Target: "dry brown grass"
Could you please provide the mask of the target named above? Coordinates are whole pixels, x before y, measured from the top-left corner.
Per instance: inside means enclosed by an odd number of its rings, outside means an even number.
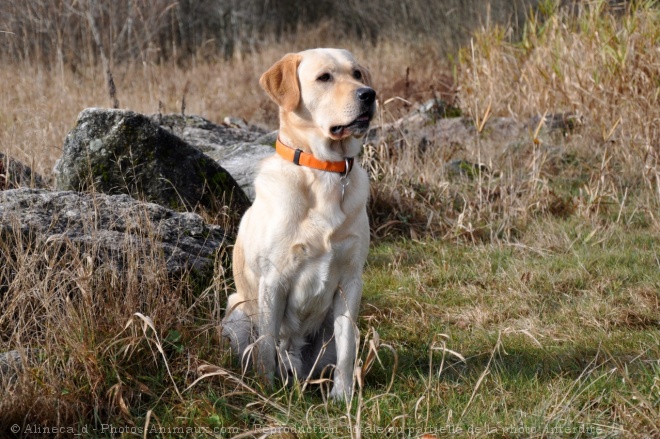
[[[218,310],[218,297],[194,291],[195,284],[186,279],[168,278],[164,257],[147,244],[156,237],[149,231],[152,224],[141,222],[144,239],[132,241],[127,238],[121,260],[110,262],[95,245],[83,246],[70,242],[65,236],[37,237],[19,233],[20,225],[16,222],[13,233],[4,231],[0,240],[0,308],[0,346],[17,350],[23,355],[19,379],[7,387],[0,401],[0,431],[5,431],[12,423],[34,422],[41,425],[75,425],[82,418],[89,417],[94,407],[106,416],[112,417],[122,412],[122,404],[133,404],[140,399],[140,393],[150,393],[150,383],[142,383],[138,375],[147,370],[157,373],[159,357],[151,350],[148,327],[141,333],[127,330],[126,323],[137,313],[145,313],[162,328],[183,327],[190,325],[198,307],[203,305],[205,319],[212,319],[213,299]],[[87,220],[84,228],[93,234],[96,226],[93,220]],[[111,377],[115,385],[109,388],[106,380]],[[213,335],[211,324],[205,330]],[[133,387],[126,388],[125,381],[131,382]],[[197,320],[198,329],[205,325]]]
[[[585,149],[603,163],[603,172],[593,190],[618,192],[643,180],[645,188],[635,186],[635,190],[644,191],[650,204],[656,205],[660,198],[658,156],[660,149],[660,53],[656,48],[660,37],[660,15],[654,2],[633,2],[624,15],[614,14],[606,1],[579,3],[577,17],[547,2],[545,14],[540,13],[528,21],[523,41],[512,43],[507,40],[504,29],[498,28],[476,34],[471,47],[463,50],[461,58],[465,68],[461,70],[461,103],[473,118],[484,118],[486,114],[523,118],[546,113],[573,113],[582,119],[583,127],[579,141]]]
[[[421,135],[404,130],[387,136],[371,150],[368,164],[375,164],[372,174],[379,184],[374,187],[373,208],[382,228],[381,235],[390,231],[418,236],[429,233],[439,236],[473,239],[512,239],[540,216],[553,215],[562,218],[572,215],[619,214],[618,219],[630,206],[657,222],[654,212],[660,202],[660,54],[656,49],[660,36],[660,14],[652,2],[632,3],[623,14],[602,1],[581,3],[573,10],[563,9],[548,1],[528,22],[522,40],[513,40],[507,28],[495,26],[477,32],[470,46],[460,51],[457,75],[457,102],[473,130],[457,146],[448,141],[434,142],[431,130],[415,126],[431,136],[423,149],[419,145]],[[440,165],[452,159],[461,159],[486,165],[490,172],[475,173],[465,180],[451,178]],[[490,135],[506,118],[526,124],[521,134],[506,138]],[[550,130],[550,118],[564,114],[562,129]],[[384,123],[392,119],[386,104],[381,106]]]

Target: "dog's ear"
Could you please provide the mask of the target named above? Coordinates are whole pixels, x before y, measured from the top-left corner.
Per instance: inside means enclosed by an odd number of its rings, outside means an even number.
[[[260,81],[260,85],[277,104],[286,111],[293,111],[298,106],[300,99],[300,90],[297,75],[297,69],[301,59],[301,55],[292,53],[286,55],[261,76]]]

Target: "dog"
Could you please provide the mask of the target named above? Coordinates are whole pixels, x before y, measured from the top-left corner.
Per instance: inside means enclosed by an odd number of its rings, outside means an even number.
[[[334,366],[331,398],[349,401],[352,395],[359,333],[357,323],[363,283],[362,274],[369,247],[370,233],[366,208],[369,192],[368,176],[357,158],[377,105],[368,70],[357,63],[350,51],[338,49],[313,49],[285,55],[261,76],[260,85],[279,107],[280,126],[275,155],[262,161],[255,183],[256,199],[242,218],[233,252],[233,267],[236,292],[229,297],[222,332],[245,368],[252,367],[271,385],[276,375],[285,382],[319,376],[326,366]]]

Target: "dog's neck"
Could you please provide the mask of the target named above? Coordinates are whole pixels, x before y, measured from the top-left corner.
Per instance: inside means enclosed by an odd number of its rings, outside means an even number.
[[[330,138],[317,127],[311,123],[303,129],[291,130],[288,123],[283,123],[282,118],[288,117],[282,113],[280,125],[279,137],[282,142],[291,148],[295,149],[299,149],[307,153],[314,155],[317,159],[325,161],[339,161],[357,156],[361,147],[360,140],[352,136],[339,140],[335,140]],[[300,128],[302,124],[298,121],[295,125]]]

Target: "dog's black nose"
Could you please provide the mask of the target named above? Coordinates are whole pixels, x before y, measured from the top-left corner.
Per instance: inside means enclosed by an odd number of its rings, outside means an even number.
[[[375,100],[376,94],[374,90],[370,88],[361,88],[357,90],[357,94],[358,100],[367,104],[372,104]]]

